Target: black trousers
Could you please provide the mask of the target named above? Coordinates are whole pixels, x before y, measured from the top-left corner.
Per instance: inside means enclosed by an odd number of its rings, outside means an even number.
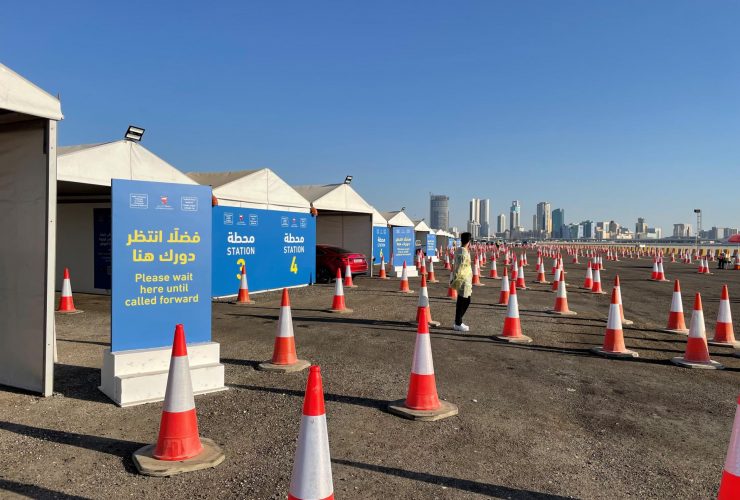
[[[466,298],[459,294],[458,295],[456,304],[455,321],[455,325],[461,325],[463,322],[463,317],[467,310],[471,302],[471,297]]]

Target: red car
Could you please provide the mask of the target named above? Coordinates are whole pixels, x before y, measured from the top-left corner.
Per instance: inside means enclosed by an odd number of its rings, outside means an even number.
[[[336,278],[337,269],[340,269],[343,277],[348,262],[353,276],[359,274],[366,274],[368,271],[368,264],[366,256],[360,253],[354,252],[334,246],[319,244],[316,248],[316,270],[318,282],[329,282]]]

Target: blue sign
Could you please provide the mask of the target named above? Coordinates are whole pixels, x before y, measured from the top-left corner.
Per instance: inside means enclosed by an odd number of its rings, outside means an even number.
[[[437,255],[436,240],[436,235],[432,234],[428,234],[426,240],[426,255],[429,257],[433,257]]]
[[[307,213],[301,213],[221,206],[212,209],[213,225],[213,277],[212,296],[217,297],[235,295],[239,288],[241,267],[245,265],[249,290],[256,291],[310,284],[315,282],[316,250],[316,219]]]
[[[94,274],[94,288],[109,290],[112,288],[111,282],[112,264],[111,237],[111,208],[93,208],[93,230],[94,246],[93,250]]]
[[[373,227],[373,243],[372,254],[374,258],[374,264],[379,265],[383,259],[388,263],[390,258],[389,249],[389,232],[388,227]]]
[[[113,258],[112,295],[111,351],[165,347],[171,345],[176,323],[184,324],[188,343],[211,341],[211,188],[207,186],[173,184],[112,179],[112,254]]]
[[[392,228],[393,240],[393,266],[398,267],[402,266],[404,261],[410,266],[414,265],[415,237],[415,232],[413,227],[394,227]]]

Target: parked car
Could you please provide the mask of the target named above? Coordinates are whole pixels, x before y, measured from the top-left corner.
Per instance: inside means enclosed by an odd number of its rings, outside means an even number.
[[[366,256],[360,253],[354,252],[334,246],[319,244],[316,248],[316,273],[318,282],[329,282],[336,277],[337,269],[340,269],[343,277],[348,262],[353,275],[364,274],[368,273],[368,264]]]

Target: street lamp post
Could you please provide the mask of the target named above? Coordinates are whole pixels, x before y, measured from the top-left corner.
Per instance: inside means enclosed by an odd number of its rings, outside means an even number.
[[[702,229],[701,230],[702,218],[702,213],[701,209],[696,208],[698,209],[694,209],[694,213],[696,214],[697,223],[696,225],[695,246],[696,252],[698,256],[699,246],[699,236]]]

